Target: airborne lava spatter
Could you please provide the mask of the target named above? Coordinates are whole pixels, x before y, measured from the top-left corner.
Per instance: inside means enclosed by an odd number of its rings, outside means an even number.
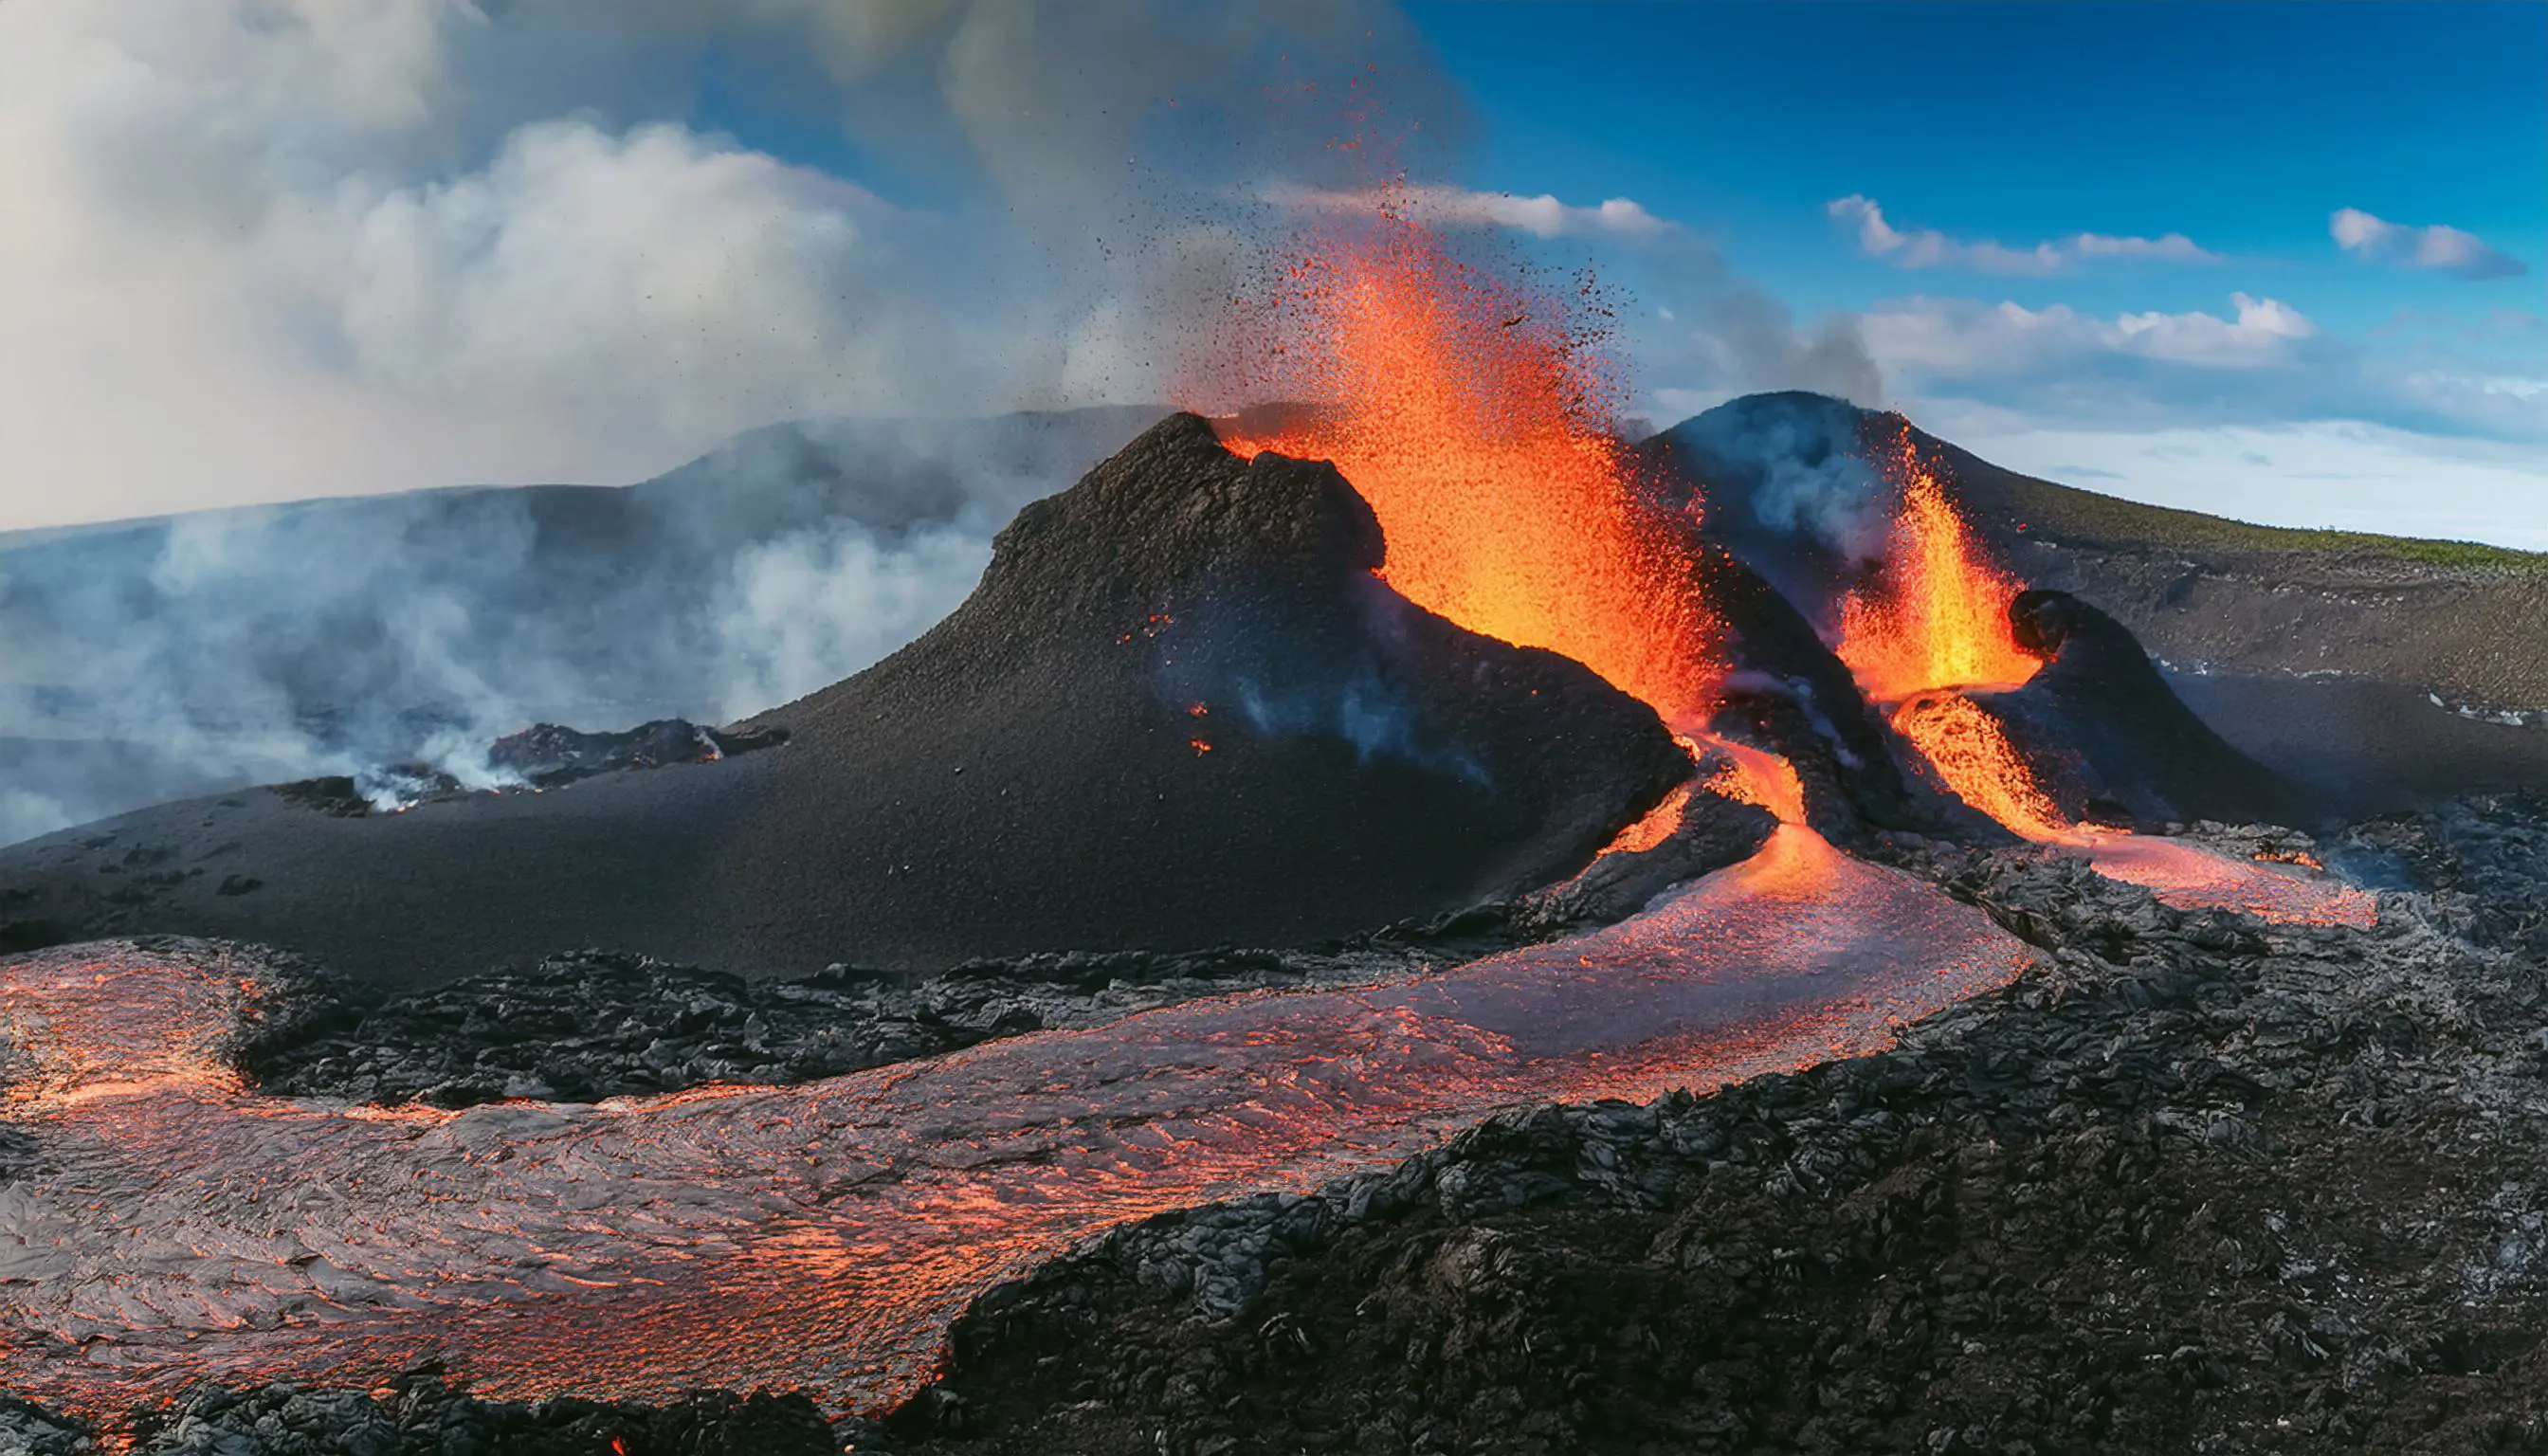
[[[1599,360],[1560,300],[1507,284],[1453,256],[1438,237],[1394,209],[1383,192],[1369,215],[1336,225],[1269,302],[1288,371],[1282,385],[1315,395],[1317,410],[1265,432],[1226,426],[1225,443],[1242,456],[1267,451],[1333,462],[1373,508],[1389,546],[1383,578],[1406,597],[1473,631],[1569,656],[1649,704],[1678,732],[1702,723],[1721,676],[1717,626],[1684,544],[1685,523],[1664,518],[1633,490],[1626,450],[1601,417],[1607,390]]]
[[[2022,587],[1985,560],[1973,540],[1969,528],[1947,496],[1935,466],[1922,460],[1906,429],[1889,462],[1902,494],[1878,580],[1852,592],[1844,601],[1841,637],[1836,652],[1871,698],[1890,703],[1935,688],[2022,684],[2041,664],[2017,645],[2007,611]]]
[[[1838,654],[1872,701],[1893,704],[1890,722],[1955,795],[2026,839],[2049,843],[2072,828],[1990,713],[1956,693],[1957,689],[2020,685],[2042,665],[2017,645],[2007,613],[2022,586],[1983,557],[1967,524],[1947,496],[1936,466],[1923,460],[1906,426],[1885,462],[1901,493],[1884,559],[1874,579],[1852,591],[1844,600]]]

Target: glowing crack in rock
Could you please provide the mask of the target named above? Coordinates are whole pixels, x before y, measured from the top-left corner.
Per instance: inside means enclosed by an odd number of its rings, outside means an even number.
[[[1902,873],[1849,860],[1804,829],[1784,826],[1753,861],[1689,883],[1628,922],[1435,974],[1341,991],[1243,994],[1149,1012],[1097,1030],[1034,1035],[793,1088],[724,1087],[590,1106],[507,1103],[455,1112],[267,1097],[241,1084],[222,1050],[256,986],[250,964],[192,963],[122,943],[40,953],[0,964],[0,1028],[9,1039],[4,1122],[18,1143],[0,1200],[0,1384],[23,1396],[90,1414],[112,1413],[202,1380],[356,1384],[434,1358],[490,1396],[660,1397],[694,1386],[798,1388],[853,1409],[891,1405],[929,1378],[951,1321],[973,1296],[1116,1225],[1166,1210],[1384,1168],[1502,1107],[1553,1100],[1639,1099],[1879,1048],[1901,1024],[2017,975],[2030,953],[1980,915]]]

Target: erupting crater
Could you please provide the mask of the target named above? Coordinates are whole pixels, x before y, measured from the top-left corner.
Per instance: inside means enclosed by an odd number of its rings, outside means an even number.
[[[2035,678],[2047,659],[2019,642],[2012,617],[2024,588],[1986,559],[1930,462],[1923,461],[1906,428],[1886,463],[1900,486],[1900,500],[1880,571],[1845,597],[1838,651],[1870,699],[1888,710],[1888,723],[1951,793],[2022,839],[2083,854],[2102,875],[2149,888],[2162,901],[2183,908],[2228,908],[2281,923],[2369,926],[2377,914],[2374,897],[2319,871],[2226,856],[2184,842],[2137,835],[2126,829],[2075,821],[2065,815],[1985,700],[2014,691]],[[2153,672],[2138,691],[2168,691]]]
[[[1697,552],[1696,513],[1659,508],[1601,414],[1606,386],[1565,311],[1464,264],[1383,200],[1294,272],[1272,314],[1319,407],[1221,420],[1172,419],[1009,529],[976,596],[919,644],[803,705],[792,746],[718,781],[760,794],[729,817],[791,832],[733,835],[776,874],[881,857],[866,893],[931,932],[949,897],[898,887],[978,882],[984,856],[1012,855],[1021,886],[1049,888],[1055,857],[1018,827],[1112,822],[1122,844],[1193,843],[1196,870],[1167,901],[1222,916],[1248,895],[1278,929],[1295,908],[1220,828],[1157,808],[1171,798],[1241,805],[1302,885],[1335,896],[1419,855],[1371,855],[1375,843],[1482,860],[1407,902],[1466,904],[1577,864],[1673,781],[1667,731],[1710,765],[1609,847],[1653,851],[1699,808],[1755,803],[1780,822],[1749,860],[1670,888],[1615,925],[1359,988],[1230,995],[791,1087],[726,1086],[592,1105],[509,1102],[455,1112],[268,1096],[242,1082],[226,1050],[264,983],[246,953],[104,943],[0,961],[1,1127],[26,1152],[0,1196],[0,1380],[19,1395],[97,1416],[202,1382],[362,1384],[434,1360],[488,1395],[659,1399],[695,1386],[801,1388],[845,1409],[890,1408],[930,1378],[952,1321],[981,1292],[1128,1220],[1263,1191],[1303,1191],[1393,1164],[1499,1110],[1540,1101],[1644,1098],[1880,1048],[1904,1023],[2017,976],[2032,953],[1981,914],[1908,874],[1851,859],[1809,828],[1796,765],[1709,730],[1725,694],[1727,643]],[[2368,902],[2312,874],[2071,822],[1974,692],[2027,682],[2046,664],[2011,632],[2018,585],[1984,562],[1940,482],[1904,437],[1902,501],[1884,570],[1844,603],[1838,653],[1946,788],[2026,839],[2070,850],[2173,902],[2351,924]],[[970,842],[922,817],[869,845],[848,836],[889,708],[906,774],[982,829]],[[1407,697],[1396,735],[1350,743],[1371,683]],[[948,722],[981,728],[970,780],[943,772]],[[1120,875],[1053,901],[1101,925]],[[1353,806],[1405,802],[1402,840],[1381,841]],[[1258,711],[1255,736],[1221,728],[1220,701]],[[1105,712],[1055,717],[1106,682]],[[597,784],[571,808],[648,789]]]
[[[1248,411],[1220,422],[1225,445],[1246,458],[1269,452],[1332,462],[1372,507],[1389,546],[1382,577],[1409,598],[1485,636],[1567,655],[1650,705],[1678,732],[1702,724],[1723,674],[1717,623],[1685,545],[1687,521],[1669,517],[1632,487],[1630,455],[1601,413],[1610,390],[1598,357],[1564,302],[1507,283],[1454,256],[1434,233],[1409,219],[1383,191],[1370,211],[1319,237],[1264,308],[1290,371],[1281,382],[1318,400],[1307,409]]]

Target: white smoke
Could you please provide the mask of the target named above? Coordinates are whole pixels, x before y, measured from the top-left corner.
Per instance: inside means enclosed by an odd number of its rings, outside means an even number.
[[[1249,203],[1262,186],[1345,181],[1332,141],[1352,126],[1414,127],[1428,142],[1401,158],[1418,176],[1465,128],[1457,99],[1386,0],[1284,5],[1089,0],[1065,8],[972,0],[7,0],[0,27],[0,528],[488,482],[638,481],[769,420],[954,416],[1160,399],[1255,258]],[[0,536],[0,837],[203,785],[352,770],[397,753],[430,754],[467,776],[471,745],[544,717],[609,728],[655,714],[720,719],[773,705],[871,663],[962,598],[1018,502],[1063,486],[1147,419],[1128,414],[1021,442],[1007,426],[817,424],[721,452],[628,512],[640,540],[579,542],[592,514],[569,499],[410,497],[316,509],[289,505],[47,541]]]

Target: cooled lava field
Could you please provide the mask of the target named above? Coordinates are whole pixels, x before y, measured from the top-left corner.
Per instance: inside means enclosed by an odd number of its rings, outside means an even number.
[[[2149,563],[2203,532],[1991,469],[1900,420],[1811,397],[1756,396],[1635,444],[1577,421],[1416,440],[1385,392],[1358,404],[1154,417],[1075,484],[1017,508],[969,598],[871,669],[737,721],[514,725],[458,773],[425,757],[154,804],[0,851],[0,1451],[979,1453],[2548,1450],[2548,798],[2515,666],[2493,675],[2457,643],[2469,610],[2395,609],[2382,629],[2437,648],[2345,660],[2344,691],[2431,701],[2449,751],[2412,754],[2397,713],[2325,713],[2313,653],[2256,603],[2387,568],[2224,532],[2154,595]],[[1495,358],[1557,345],[1488,319]]]

